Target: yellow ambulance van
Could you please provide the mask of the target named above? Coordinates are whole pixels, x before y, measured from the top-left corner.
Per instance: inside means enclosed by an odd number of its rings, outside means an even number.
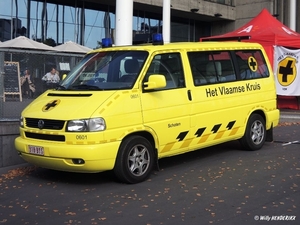
[[[253,43],[227,42],[200,42],[198,43],[172,43],[168,44],[113,47],[98,49],[88,53],[57,87],[42,94],[23,110],[20,121],[20,136],[15,139],[15,146],[19,155],[28,162],[41,167],[57,170],[76,172],[98,172],[112,170],[120,181],[128,183],[141,182],[148,178],[160,158],[171,156],[238,139],[244,148],[250,150],[259,150],[266,141],[273,141],[273,128],[279,123],[279,111],[276,106],[276,93],[273,73],[265,52],[261,45]]]

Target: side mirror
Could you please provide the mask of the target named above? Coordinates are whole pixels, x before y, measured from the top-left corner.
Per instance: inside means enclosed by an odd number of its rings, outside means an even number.
[[[147,82],[144,82],[144,89],[147,90],[151,90],[155,89],[162,88],[166,87],[166,79],[164,75],[154,74],[155,75],[150,75]]]
[[[62,76],[62,80],[64,80],[67,76],[67,74],[63,74]]]

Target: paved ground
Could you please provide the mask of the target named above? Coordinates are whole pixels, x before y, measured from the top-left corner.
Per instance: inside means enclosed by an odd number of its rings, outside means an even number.
[[[155,171],[149,180],[140,184],[130,185],[122,184],[117,182],[111,172],[95,174],[79,174],[59,172],[38,168],[25,164],[21,166],[0,169],[0,224],[16,225],[21,224],[57,224],[103,224],[107,225],[124,224],[149,225],[168,224],[187,224],[191,225],[208,224],[236,225],[271,224],[300,224],[300,195],[299,191],[300,179],[300,123],[294,118],[286,118],[274,132],[275,142],[265,144],[263,149],[253,152],[241,150],[238,142],[233,142],[179,156],[160,160],[160,172]]]

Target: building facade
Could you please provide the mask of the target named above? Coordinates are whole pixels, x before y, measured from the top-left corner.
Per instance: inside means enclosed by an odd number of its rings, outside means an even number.
[[[91,48],[96,48],[100,46],[102,38],[106,37],[110,37],[114,38],[116,1],[106,0],[62,0],[1,0],[0,5],[0,41],[5,41],[20,36],[26,36],[31,39],[46,43],[53,46],[69,41],[73,41]],[[290,19],[290,5],[292,1],[270,0],[259,0],[255,1],[247,0],[188,0],[184,1],[178,0],[171,0],[171,42],[180,41],[197,41],[202,37],[225,33],[233,30],[241,26],[253,18],[264,8],[265,8],[278,19],[289,27]],[[133,43],[148,42],[152,33],[161,32],[162,24],[162,12],[163,0],[133,0]],[[300,31],[300,24],[296,24],[296,31]],[[296,9],[299,9],[300,5],[296,0]],[[295,22],[300,16],[295,15]]]

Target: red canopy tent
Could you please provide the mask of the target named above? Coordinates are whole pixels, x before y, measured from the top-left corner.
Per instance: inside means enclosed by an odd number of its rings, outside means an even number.
[[[273,56],[274,50],[273,46],[283,46],[289,48],[300,48],[300,34],[292,30],[288,27],[283,24],[270,14],[267,9],[263,9],[257,16],[247,23],[241,27],[234,31],[221,35],[208,37],[199,39],[202,41],[221,41],[238,40],[248,42],[253,42],[260,43],[265,49],[272,65],[273,61]]]
[[[287,48],[298,49],[300,48],[300,34],[292,30],[279,21],[269,13],[267,9],[263,9],[257,16],[247,23],[234,31],[221,35],[214,36],[202,38],[201,37],[200,41],[233,41],[233,40],[245,42],[253,42],[260,43],[264,48],[269,58],[271,65],[273,65],[274,61],[274,48],[277,46],[282,46]],[[296,102],[293,102],[292,105],[297,104],[297,109],[299,109],[298,103],[296,98]],[[295,106],[289,107],[287,108],[295,108]],[[282,107],[285,108],[285,106]]]

